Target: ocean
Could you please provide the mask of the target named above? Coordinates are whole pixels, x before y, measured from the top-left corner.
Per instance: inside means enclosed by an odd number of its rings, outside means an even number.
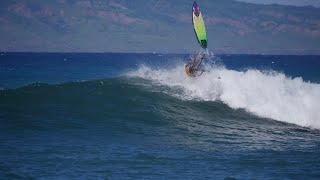
[[[148,54],[108,53],[0,53],[0,179],[320,179],[320,56],[252,55],[208,55],[204,63],[206,71],[202,76],[195,78],[186,77],[183,65],[191,58],[191,54],[168,54],[152,53]]]

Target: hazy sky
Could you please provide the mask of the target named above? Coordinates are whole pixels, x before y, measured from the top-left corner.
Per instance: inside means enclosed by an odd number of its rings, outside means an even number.
[[[320,0],[237,0],[240,1],[248,2],[252,3],[267,4],[275,3],[278,4],[292,5],[303,6],[311,5],[316,7],[320,7]]]

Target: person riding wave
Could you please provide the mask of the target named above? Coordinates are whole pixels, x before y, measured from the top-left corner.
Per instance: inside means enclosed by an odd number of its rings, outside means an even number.
[[[197,74],[199,66],[201,65],[203,60],[205,56],[205,53],[204,53],[197,64],[195,66],[196,57],[197,59],[197,53],[192,60],[192,61],[185,65],[185,71],[188,76],[193,77],[201,76],[205,70],[203,69],[202,69],[200,74],[198,76]]]

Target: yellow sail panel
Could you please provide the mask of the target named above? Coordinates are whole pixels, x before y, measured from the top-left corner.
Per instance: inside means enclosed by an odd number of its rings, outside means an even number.
[[[206,49],[207,47],[207,38],[205,26],[203,18],[198,5],[195,1],[193,4],[193,6],[192,17],[194,29],[196,36],[197,39],[202,48]]]

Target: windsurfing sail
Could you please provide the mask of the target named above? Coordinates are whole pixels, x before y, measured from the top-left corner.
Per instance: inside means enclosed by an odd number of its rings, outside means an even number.
[[[208,43],[206,32],[204,21],[198,5],[196,2],[197,1],[194,1],[193,6],[192,16],[192,20],[194,28],[194,31],[198,41],[202,48],[206,49],[207,47],[207,41]]]

